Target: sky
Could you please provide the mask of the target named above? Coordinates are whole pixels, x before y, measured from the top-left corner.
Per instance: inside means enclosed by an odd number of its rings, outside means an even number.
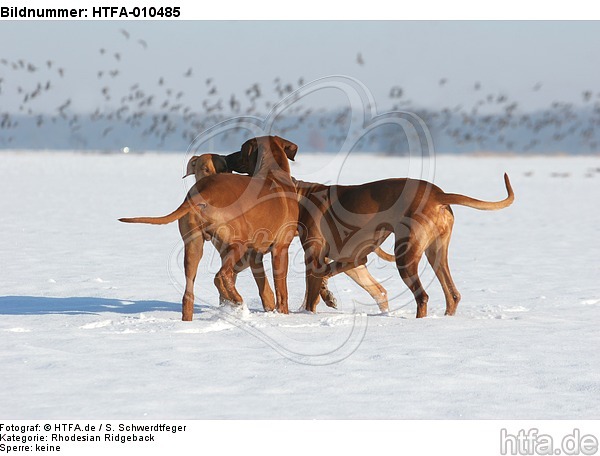
[[[147,93],[159,90],[158,81],[163,77],[164,87],[182,93],[188,103],[201,105],[209,90],[216,86],[218,96],[226,102],[233,93],[239,96],[256,82],[276,102],[275,77],[294,85],[330,75],[345,75],[358,79],[371,91],[380,111],[390,108],[395,100],[389,98],[393,87],[402,88],[402,100],[410,100],[411,105],[437,109],[459,105],[469,106],[484,94],[505,95],[517,100],[523,110],[545,109],[554,101],[581,102],[583,91],[600,92],[600,47],[600,22],[462,21],[180,21],[174,22],[114,21],[1,21],[0,42],[4,43],[0,55],[8,64],[0,65],[0,111],[17,111],[23,95],[17,87],[32,88],[51,79],[52,90],[36,101],[35,110],[51,112],[67,98],[73,111],[88,112],[116,101],[118,95],[107,101],[101,89],[108,86],[112,93],[122,94],[137,83]],[[314,97],[314,104],[331,107],[343,103],[343,95],[335,92]],[[32,73],[10,67],[10,63],[23,59],[38,68]],[[64,69],[63,77],[58,76],[57,68]],[[108,75],[117,69],[118,76]]]

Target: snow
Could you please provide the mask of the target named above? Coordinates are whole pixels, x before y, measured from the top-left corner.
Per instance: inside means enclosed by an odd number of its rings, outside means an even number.
[[[449,191],[488,200],[505,197],[502,174],[508,171],[517,196],[513,206],[495,213],[454,206],[456,221],[450,249],[450,267],[462,297],[456,317],[444,317],[444,300],[438,283],[425,261],[420,267],[430,298],[428,319],[414,319],[416,306],[392,265],[374,257],[368,267],[389,291],[390,313],[382,316],[369,296],[344,275],[329,281],[339,303],[338,311],[320,304],[316,315],[298,311],[304,294],[302,251],[297,241],[292,246],[289,279],[291,315],[263,313],[251,275],[246,270],[237,280],[248,309],[221,309],[212,279],[219,263],[213,248],[207,246],[196,283],[197,305],[193,322],[180,322],[180,301],[183,287],[182,246],[176,224],[165,226],[128,225],[117,222],[118,217],[167,214],[181,202],[191,181],[181,179],[186,161],[184,154],[95,155],[70,152],[3,152],[0,166],[2,279],[0,283],[0,362],[1,368],[0,419],[82,419],[313,418],[482,419],[600,419],[600,331],[600,264],[599,159],[595,157],[495,157],[439,156],[423,166],[415,159],[353,154],[343,163],[332,156],[299,152],[291,172],[300,179],[325,182],[358,183],[385,177],[423,176]]]

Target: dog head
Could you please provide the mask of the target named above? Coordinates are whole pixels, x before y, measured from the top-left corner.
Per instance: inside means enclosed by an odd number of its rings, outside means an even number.
[[[227,165],[231,170],[242,173],[246,173],[254,176],[261,175],[265,175],[269,172],[281,170],[288,174],[290,173],[289,160],[293,161],[298,149],[297,145],[287,140],[277,136],[264,136],[250,139],[243,144],[240,151],[229,155],[226,158]]]
[[[195,175],[197,181],[209,175],[221,173],[231,172],[231,169],[229,168],[225,157],[217,154],[201,154],[203,155],[191,157],[187,164],[186,173],[183,177],[186,177],[190,175]]]

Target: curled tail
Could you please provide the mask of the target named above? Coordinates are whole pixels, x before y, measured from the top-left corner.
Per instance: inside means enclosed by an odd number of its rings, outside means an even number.
[[[191,199],[186,199],[176,210],[169,214],[161,217],[147,217],[125,218],[120,218],[119,221],[128,223],[160,224],[158,225],[166,224],[170,223],[181,218],[191,211],[194,204]]]
[[[437,198],[441,204],[446,204],[450,205],[453,204],[465,206],[481,210],[498,210],[510,206],[514,200],[514,193],[508,176],[505,172],[504,176],[505,184],[508,195],[504,200],[493,202],[478,200],[464,195],[456,194],[444,193]]]

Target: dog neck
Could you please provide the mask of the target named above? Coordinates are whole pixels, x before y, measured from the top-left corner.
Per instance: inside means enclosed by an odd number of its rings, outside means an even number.
[[[297,194],[301,197],[305,197],[315,192],[326,190],[329,188],[325,184],[307,182],[299,180],[292,178],[293,183],[295,184]]]
[[[255,168],[255,172],[251,175],[254,177],[267,179],[278,183],[281,185],[294,187],[290,173],[290,166],[287,158],[283,151],[277,151],[266,156],[262,153],[259,157]]]
[[[266,160],[264,155],[261,155],[258,160],[253,176],[258,177],[265,177],[270,174],[276,175],[283,174],[290,175],[290,168],[287,157],[282,153],[280,154],[274,154]]]

